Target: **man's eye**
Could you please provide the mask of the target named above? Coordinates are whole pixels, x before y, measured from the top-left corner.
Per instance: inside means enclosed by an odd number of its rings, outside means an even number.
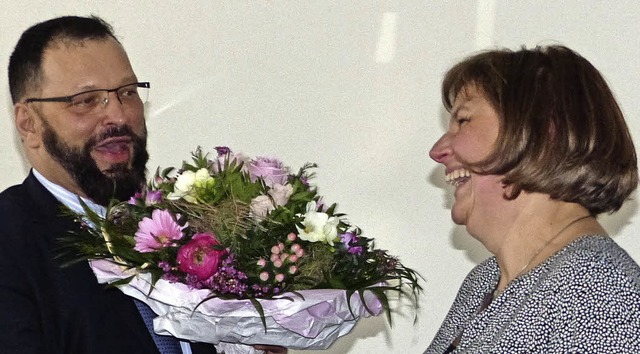
[[[458,118],[457,121],[458,125],[462,125],[467,123],[471,120],[469,118],[461,117],[462,118]]]
[[[98,104],[100,100],[100,95],[96,93],[89,93],[85,94],[82,94],[74,97],[71,102],[73,106],[80,107],[90,107],[94,106]]]
[[[137,97],[138,93],[137,90],[137,86],[133,87],[129,87],[125,88],[120,91],[119,92],[119,96],[122,98],[133,97]]]

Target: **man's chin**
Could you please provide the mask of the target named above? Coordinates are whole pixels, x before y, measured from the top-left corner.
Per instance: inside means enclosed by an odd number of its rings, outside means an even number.
[[[119,153],[106,153],[98,152],[94,151],[91,156],[101,171],[105,172],[113,169],[113,166],[128,165],[129,167],[132,163],[133,155],[130,151],[126,151]]]
[[[131,174],[133,169],[131,160],[126,160],[122,162],[107,162],[101,161],[94,159],[95,165],[105,177],[114,178]]]

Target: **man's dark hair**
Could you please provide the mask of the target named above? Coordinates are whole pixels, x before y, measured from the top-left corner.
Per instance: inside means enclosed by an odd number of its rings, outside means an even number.
[[[102,39],[110,37],[116,40],[112,27],[99,17],[94,16],[88,17],[64,16],[36,24],[25,31],[20,38],[10,58],[8,70],[11,97],[14,104],[20,101],[29,90],[37,87],[41,84],[42,76],[42,62],[44,51],[57,42],[67,44],[92,39]]]

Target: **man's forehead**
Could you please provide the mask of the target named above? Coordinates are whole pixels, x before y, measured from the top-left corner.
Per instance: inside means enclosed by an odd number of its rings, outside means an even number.
[[[104,83],[100,81],[115,79],[113,77],[135,77],[124,49],[119,42],[110,37],[79,40],[57,40],[48,47],[43,54],[42,67],[42,86],[48,84],[70,86],[76,88],[90,88],[100,84],[112,84],[108,82]]]

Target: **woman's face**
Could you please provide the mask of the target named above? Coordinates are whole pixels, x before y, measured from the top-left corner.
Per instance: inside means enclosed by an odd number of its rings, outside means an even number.
[[[467,167],[471,163],[479,162],[488,156],[493,150],[499,131],[500,124],[498,114],[480,90],[474,85],[467,85],[460,92],[455,99],[447,132],[436,142],[430,151],[430,157],[437,162],[445,166],[446,182],[455,187],[454,196],[455,200],[451,210],[452,219],[457,224],[466,225],[469,230],[469,223],[482,222],[492,215],[496,215],[494,206],[504,201],[504,189],[501,176],[491,175],[480,175],[470,172]]]

